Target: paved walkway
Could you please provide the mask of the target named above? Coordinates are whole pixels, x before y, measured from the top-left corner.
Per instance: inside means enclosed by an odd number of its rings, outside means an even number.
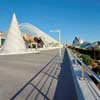
[[[63,59],[59,57],[57,53],[59,51],[55,50],[51,50],[53,51],[48,51],[42,52],[39,54],[32,54],[18,55],[0,56],[0,100],[77,100],[76,97],[76,93],[73,81],[70,62],[67,52],[65,53],[64,54]]]

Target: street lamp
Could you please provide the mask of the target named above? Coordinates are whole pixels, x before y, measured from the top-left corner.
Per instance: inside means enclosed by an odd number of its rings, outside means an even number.
[[[61,39],[61,35],[60,37],[61,31],[59,30],[50,30],[50,32],[54,32],[59,34],[59,45],[60,47]],[[59,50],[59,56],[61,56],[61,47]]]

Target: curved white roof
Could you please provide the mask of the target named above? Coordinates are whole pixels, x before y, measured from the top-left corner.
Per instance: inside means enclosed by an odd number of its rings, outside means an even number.
[[[29,23],[23,23],[19,25],[20,28],[22,32],[28,32],[32,34],[34,34],[41,38],[47,47],[48,44],[52,44],[59,43],[59,42],[44,32],[40,30],[40,29],[33,25]]]

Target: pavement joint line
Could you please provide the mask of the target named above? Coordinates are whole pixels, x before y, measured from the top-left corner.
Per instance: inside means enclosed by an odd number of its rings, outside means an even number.
[[[28,99],[31,95],[35,89],[35,88],[31,90],[28,95],[27,95],[25,100],[29,100]],[[43,79],[45,75],[44,73],[41,78],[37,83],[36,86],[40,84],[42,78]],[[47,73],[50,69],[50,66],[47,70]]]
[[[40,94],[44,96],[47,100],[50,100],[44,93],[40,91],[41,90],[36,87],[38,86],[36,86],[32,83],[29,84],[31,85],[38,91],[39,91]]]
[[[49,78],[49,76],[47,76],[47,77],[43,84],[40,88],[41,92],[42,91],[44,86],[48,80]],[[50,75],[53,71],[54,73],[54,67],[56,69],[54,66],[50,72]],[[34,97],[37,98],[39,94],[39,93]],[[56,62],[55,63],[56,65]]]
[[[35,88],[31,90],[31,92],[29,94],[26,98],[25,100],[28,100],[29,96],[31,96],[32,93],[33,93],[33,91],[35,90]],[[41,78],[35,86],[39,85],[41,81]],[[50,67],[47,70],[47,72],[50,71],[50,69],[51,67]],[[41,77],[42,79],[44,78],[45,74]],[[50,73],[52,72],[52,69]],[[55,68],[54,66],[53,68]],[[34,84],[31,82],[32,84]],[[54,62],[55,63],[55,62]],[[52,65],[51,66],[52,66]],[[43,78],[42,77],[43,77]]]
[[[14,100],[25,88],[26,87],[28,87],[26,86],[32,82],[30,81],[33,81],[45,68],[57,57],[57,53],[44,67],[35,75],[22,87],[14,96],[12,96],[10,100]]]
[[[28,95],[27,95],[25,100],[28,100],[29,96],[31,96],[31,95],[35,89],[35,88],[31,90]],[[43,79],[45,75],[46,74],[43,74],[40,80],[37,82],[36,86],[40,84],[42,78],[43,81]],[[46,71],[48,72],[51,68],[50,66]],[[42,71],[42,73],[43,73],[43,72]]]
[[[50,87],[52,84],[54,80],[53,78],[52,78],[47,91],[45,95],[47,95],[49,91]],[[55,71],[53,75],[53,76],[56,75],[57,71],[56,68],[59,66],[56,65]],[[45,98],[43,99],[45,100]]]

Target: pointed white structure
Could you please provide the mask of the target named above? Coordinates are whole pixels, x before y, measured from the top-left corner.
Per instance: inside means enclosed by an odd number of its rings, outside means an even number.
[[[22,51],[26,49],[26,48],[23,38],[22,38],[20,30],[18,24],[15,13],[14,12],[12,19],[11,24],[8,30],[7,34],[7,38],[3,47],[2,50],[2,51],[6,52],[4,51],[9,52],[13,52]]]

